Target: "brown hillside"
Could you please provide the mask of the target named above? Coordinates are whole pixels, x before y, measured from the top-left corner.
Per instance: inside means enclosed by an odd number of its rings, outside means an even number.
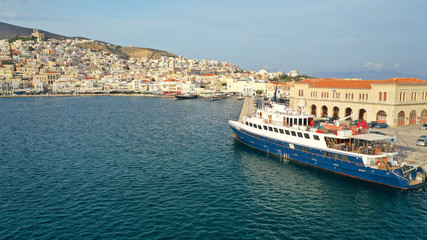
[[[168,52],[159,50],[146,48],[128,47],[123,47],[122,46],[121,51],[130,57],[135,58],[139,58],[143,57],[153,59],[160,59],[162,55],[163,56],[175,57],[177,56]]]
[[[177,56],[168,52],[159,50],[146,48],[128,47],[114,46],[116,45],[101,43],[103,42],[99,42],[93,41],[95,42],[91,42],[76,44],[82,48],[89,48],[93,51],[99,52],[102,51],[114,54],[119,54],[123,59],[134,58],[139,58],[144,57],[152,59],[158,59],[162,56],[168,56],[175,57]]]

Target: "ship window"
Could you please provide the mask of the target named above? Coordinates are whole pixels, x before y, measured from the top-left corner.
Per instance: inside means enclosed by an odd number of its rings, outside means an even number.
[[[257,125],[255,124],[252,125],[256,128],[257,128]]]
[[[273,131],[272,127],[268,126],[270,127],[268,127],[269,131]]]
[[[341,155],[341,159],[344,160],[349,161],[348,156],[344,155]]]
[[[339,155],[337,153],[333,153],[333,157],[337,159],[339,159]]]
[[[304,132],[304,136],[306,139],[310,139],[310,138],[309,134],[305,133]]]
[[[306,147],[302,147],[302,151],[303,151],[307,152],[307,148]]]
[[[281,134],[285,134],[284,133],[283,129],[279,129],[279,131]]]
[[[297,132],[298,136],[298,137],[303,138],[303,134],[301,132]]]
[[[247,121],[244,123],[247,125],[249,125]]]
[[[268,127],[264,125],[264,127],[263,125],[264,130],[269,130],[266,128]]]
[[[289,130],[285,130],[286,135],[290,135],[290,134]]]
[[[262,126],[260,125],[258,125],[258,128],[262,130]]]
[[[313,135],[313,138],[316,140],[320,140],[319,136],[315,135]]]
[[[274,132],[278,133],[278,129],[276,128],[274,128]]]
[[[250,123],[248,124],[252,127],[253,126],[252,123]]]
[[[295,131],[291,131],[292,136],[296,136],[296,135]]]
[[[325,150],[324,155],[328,157],[330,156],[329,152],[326,152]]]

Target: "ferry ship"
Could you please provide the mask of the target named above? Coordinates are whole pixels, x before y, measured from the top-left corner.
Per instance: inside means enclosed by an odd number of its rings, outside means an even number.
[[[370,128],[363,126],[348,126],[341,124],[342,120],[338,120],[331,124],[326,123],[321,126],[314,126],[314,115],[307,114],[302,110],[298,111],[287,107],[283,104],[273,102],[257,108],[254,114],[241,117],[239,121],[229,120],[228,122],[234,133],[234,137],[245,144],[278,157],[329,171],[354,178],[401,189],[410,189],[423,186],[426,182],[426,163],[424,159],[420,162],[399,157],[396,145],[393,137],[370,133]],[[298,103],[299,109],[304,109],[306,102],[302,98]]]

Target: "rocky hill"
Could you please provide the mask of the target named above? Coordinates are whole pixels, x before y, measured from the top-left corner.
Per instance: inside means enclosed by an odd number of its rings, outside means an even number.
[[[93,51],[97,52],[102,51],[106,52],[120,55],[123,59],[134,58],[139,58],[143,57],[151,59],[158,59],[162,57],[160,56],[176,57],[176,55],[165,51],[147,48],[131,47],[123,47],[102,42],[95,41],[89,42],[78,44],[79,47],[84,48],[89,48]]]
[[[123,59],[133,58],[137,58],[144,57],[152,59],[158,59],[162,56],[167,56],[176,57],[176,55],[165,51],[147,48],[131,47],[123,47],[99,41],[94,41],[92,42],[84,43],[79,45],[80,47],[85,48],[89,48],[93,51],[103,51],[111,53],[120,55]],[[5,23],[0,22],[0,39],[11,39],[17,37],[29,37],[34,30],[31,28],[27,28]],[[41,30],[38,32],[44,33],[47,38],[62,39],[72,38],[76,38],[85,39],[81,37],[69,37],[56,34]]]

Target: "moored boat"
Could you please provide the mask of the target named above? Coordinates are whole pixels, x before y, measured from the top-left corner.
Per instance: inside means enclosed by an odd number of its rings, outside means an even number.
[[[312,166],[354,178],[402,189],[409,189],[423,186],[426,182],[426,170],[427,166],[425,157],[418,159],[405,159],[400,156],[395,145],[395,138],[371,133],[369,128],[361,126],[357,127],[343,125],[339,120],[334,123],[315,127],[313,123],[314,116],[301,111],[297,111],[275,102],[271,102],[263,107],[256,109],[255,113],[242,117],[240,121],[229,120],[228,122],[233,131],[236,139],[252,147],[272,154],[281,158]]]
[[[192,94],[188,93],[189,94],[177,94],[176,93],[175,98],[180,99],[194,99],[199,97],[200,96],[196,94]]]

